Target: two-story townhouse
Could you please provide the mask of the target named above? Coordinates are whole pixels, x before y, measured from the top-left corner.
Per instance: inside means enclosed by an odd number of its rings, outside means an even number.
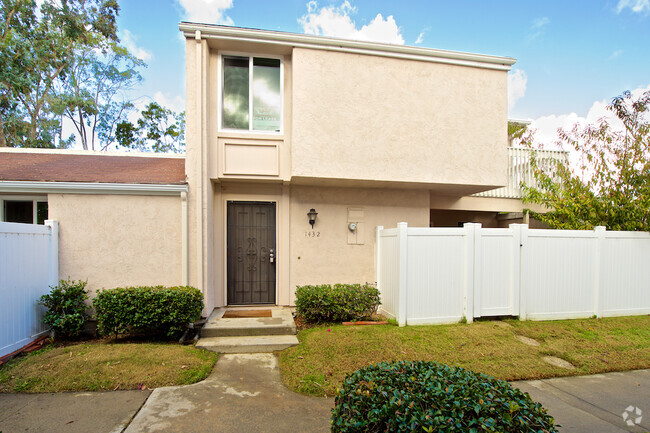
[[[146,155],[82,154],[78,152],[6,150],[0,152],[0,219],[16,214],[35,221],[43,218],[46,205],[49,219],[59,220],[60,277],[87,280],[90,290],[134,284],[192,284],[205,292],[206,312],[223,305],[262,304],[293,305],[295,287],[302,284],[372,282],[375,278],[374,247],[376,227],[406,221],[411,226],[428,226],[446,212],[447,224],[455,218],[471,220],[500,211],[520,212],[522,203],[516,198],[475,197],[480,193],[508,185],[507,114],[507,73],[515,59],[483,55],[214,25],[180,23],[186,43],[186,158]]]
[[[291,305],[295,286],[303,284],[374,281],[374,231],[377,226],[392,226],[403,220],[414,226],[430,226],[432,200],[464,196],[504,186],[507,174],[507,73],[515,59],[481,55],[250,29],[188,23],[179,24],[186,39],[186,91],[187,146],[186,169],[188,184],[190,282],[204,288],[209,306],[264,303]]]

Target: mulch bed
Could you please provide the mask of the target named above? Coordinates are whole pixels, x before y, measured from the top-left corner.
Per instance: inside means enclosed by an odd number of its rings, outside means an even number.
[[[53,341],[47,336],[43,336],[23,347],[15,351],[0,358],[0,366],[8,362],[15,357],[21,354],[25,353],[25,354],[42,348],[51,343]]]

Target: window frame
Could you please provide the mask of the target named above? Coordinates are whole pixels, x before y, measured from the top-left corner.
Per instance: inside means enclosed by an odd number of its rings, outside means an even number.
[[[284,72],[285,57],[281,55],[276,55],[256,53],[229,51],[220,51],[218,54],[218,63],[217,67],[218,81],[218,95],[217,114],[218,132],[237,134],[246,134],[250,135],[255,134],[279,136],[284,135],[285,113]],[[253,59],[256,58],[275,59],[280,61],[280,95],[281,99],[280,116],[280,131],[256,130],[253,129],[253,101],[254,97],[253,90]],[[224,128],[222,124],[223,96],[223,75],[224,71],[223,62],[223,57],[245,57],[249,59],[249,129]]]
[[[33,208],[33,215],[32,224],[38,225],[38,203],[48,203],[48,196],[21,195],[0,195],[0,222],[5,222],[5,211],[4,209],[6,201],[31,201]],[[48,206],[48,219],[49,217],[49,204]]]

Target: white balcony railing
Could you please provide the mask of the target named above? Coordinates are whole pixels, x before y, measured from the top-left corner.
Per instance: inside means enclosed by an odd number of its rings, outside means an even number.
[[[532,150],[526,148],[508,147],[508,177],[507,186],[475,194],[474,196],[482,197],[505,198],[522,198],[521,186],[523,182],[528,185],[535,185],[535,180],[530,162]],[[538,166],[549,173],[553,171],[555,166],[555,161],[568,162],[568,152],[564,151],[544,150],[536,150],[536,157]]]

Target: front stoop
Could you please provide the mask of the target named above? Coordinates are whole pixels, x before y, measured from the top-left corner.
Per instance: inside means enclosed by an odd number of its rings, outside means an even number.
[[[290,309],[285,307],[266,306],[264,307],[231,307],[215,309],[202,329],[196,347],[220,353],[269,353],[297,345],[296,328]],[[222,318],[225,312],[231,310],[252,310],[254,309],[271,310],[271,317],[262,318]]]

